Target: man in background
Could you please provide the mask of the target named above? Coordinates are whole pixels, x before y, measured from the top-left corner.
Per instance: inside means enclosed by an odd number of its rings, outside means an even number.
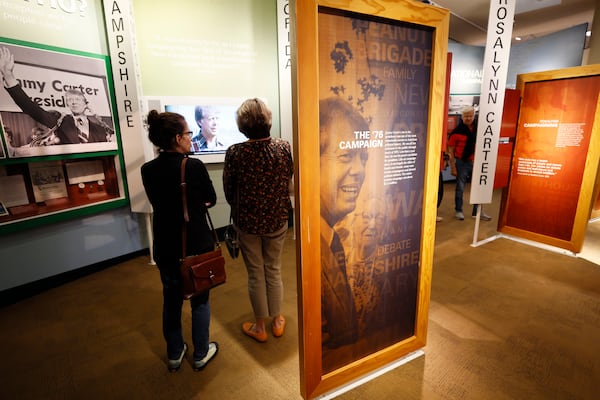
[[[463,205],[463,193],[466,184],[472,176],[475,146],[477,131],[477,123],[475,117],[475,110],[473,106],[467,106],[462,109],[461,120],[454,130],[450,133],[447,145],[451,170],[451,174],[456,177],[455,204],[455,215],[457,220],[464,220]],[[484,221],[490,221],[492,218],[488,215],[482,209],[480,218]],[[473,204],[472,217],[476,217],[478,204]]]
[[[385,325],[385,320],[380,303],[386,299],[383,295],[385,274],[381,270],[376,271],[375,264],[377,256],[377,249],[383,234],[386,216],[386,206],[384,200],[377,197],[370,196],[362,200],[361,205],[356,208],[351,219],[349,239],[349,244],[344,247],[348,249],[346,259],[348,276],[356,308],[359,331],[359,338],[367,338],[375,330],[380,331]]]

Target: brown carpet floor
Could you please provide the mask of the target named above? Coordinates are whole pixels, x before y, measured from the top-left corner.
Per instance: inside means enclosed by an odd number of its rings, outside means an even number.
[[[445,198],[439,213],[445,219],[437,225],[428,339],[424,355],[338,397],[343,400],[374,399],[480,400],[537,399],[598,399],[600,388],[600,261],[562,255],[506,239],[499,239],[478,247],[472,247],[474,220],[457,221],[453,217],[453,184],[447,182]],[[243,336],[240,324],[252,317],[246,286],[246,273],[241,260],[228,261],[228,283],[214,290],[211,296],[212,315],[211,335],[220,345],[219,355],[204,371],[195,373],[187,361],[175,375],[167,373],[161,327],[161,289],[158,274],[145,257],[136,258],[0,309],[2,360],[0,371],[0,399],[219,399],[300,399],[299,381],[295,259],[295,241],[290,230],[285,250],[285,313],[289,325],[283,337],[261,344]],[[480,239],[495,235],[499,200],[485,209],[495,220],[481,223]],[[589,224],[585,247],[593,255],[600,246],[600,222]],[[189,340],[189,310],[186,306],[183,323]]]

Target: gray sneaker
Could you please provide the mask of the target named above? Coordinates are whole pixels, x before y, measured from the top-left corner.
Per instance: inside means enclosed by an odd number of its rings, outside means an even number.
[[[480,216],[480,220],[485,221],[491,221],[492,219],[492,217],[483,212],[482,213]],[[472,215],[472,218],[475,219],[476,219],[477,216],[476,215]]]
[[[218,352],[218,343],[214,342],[210,342],[209,344],[207,353],[205,357],[200,360],[194,360],[193,367],[194,371],[198,371],[203,370],[206,366],[214,357]]]
[[[171,372],[175,372],[179,370],[181,366],[182,362],[183,359],[187,351],[188,347],[186,343],[184,343],[182,351],[178,359],[169,359],[168,362],[168,370]]]
[[[493,218],[482,211],[481,216],[480,214],[480,219],[484,221],[491,221],[492,219]]]
[[[463,212],[459,211],[455,214],[456,219],[460,220],[464,220],[464,216]]]

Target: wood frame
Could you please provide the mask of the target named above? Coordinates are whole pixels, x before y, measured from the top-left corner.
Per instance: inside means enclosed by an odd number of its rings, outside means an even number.
[[[304,398],[313,398],[333,391],[354,380],[395,361],[423,347],[426,341],[435,230],[436,205],[440,164],[440,147],[445,117],[443,113],[449,17],[449,11],[410,0],[347,1],[303,0],[290,2],[292,17],[292,64],[294,143],[296,166],[295,176],[296,198],[300,202],[295,207],[297,247],[300,356],[301,392]],[[322,355],[321,309],[320,183],[319,134],[319,31],[318,24],[320,7],[366,17],[370,16],[430,30],[432,36],[430,86],[427,109],[426,144],[423,176],[422,217],[418,234],[420,238],[419,251],[420,255],[414,335],[333,371],[323,374]]]
[[[596,178],[595,190],[595,194],[593,195],[592,199],[595,199],[592,204],[592,208],[590,216],[590,219],[595,219],[600,218],[600,161],[598,165],[598,170]]]
[[[569,238],[562,238],[558,235],[543,232],[541,228],[537,231],[514,226],[515,220],[510,221],[509,212],[512,205],[511,199],[512,192],[511,183],[516,177],[515,153],[514,152],[508,187],[503,194],[498,229],[501,232],[564,249],[577,253],[581,251],[585,235],[587,225],[593,205],[593,199],[600,156],[600,96],[596,95],[596,104],[585,162],[573,219],[560,215],[565,223],[573,223]],[[519,134],[524,135],[524,122],[523,110],[524,92],[527,84],[550,82],[554,81],[558,83],[579,78],[600,77],[600,64],[585,66],[533,73],[522,74],[517,76],[517,87],[521,96],[521,104],[514,151],[518,151],[519,139]],[[560,122],[560,118],[566,113],[566,121],[570,121],[568,113],[560,111],[561,115],[550,116]],[[552,195],[539,190],[536,194],[537,198],[541,198]],[[551,155],[544,156],[552,162]],[[562,179],[567,180],[571,183],[572,179]],[[560,185],[560,180],[555,183]],[[531,204],[527,208],[535,206]]]

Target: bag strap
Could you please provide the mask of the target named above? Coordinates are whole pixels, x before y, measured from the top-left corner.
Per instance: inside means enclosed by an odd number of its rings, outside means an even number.
[[[237,218],[235,218],[234,217],[234,213],[235,211],[235,216],[237,217],[239,213],[239,189],[240,188],[236,187],[235,201],[232,207],[230,207],[230,224],[232,224],[233,225]]]
[[[188,158],[184,157],[181,163],[180,181],[182,198],[183,212],[184,222],[182,226],[182,259],[186,257],[187,241],[187,224],[189,221],[189,216],[187,204],[187,186],[185,178],[185,168]],[[215,240],[216,247],[220,247],[217,234],[212,222],[208,209],[206,207],[206,215]]]

